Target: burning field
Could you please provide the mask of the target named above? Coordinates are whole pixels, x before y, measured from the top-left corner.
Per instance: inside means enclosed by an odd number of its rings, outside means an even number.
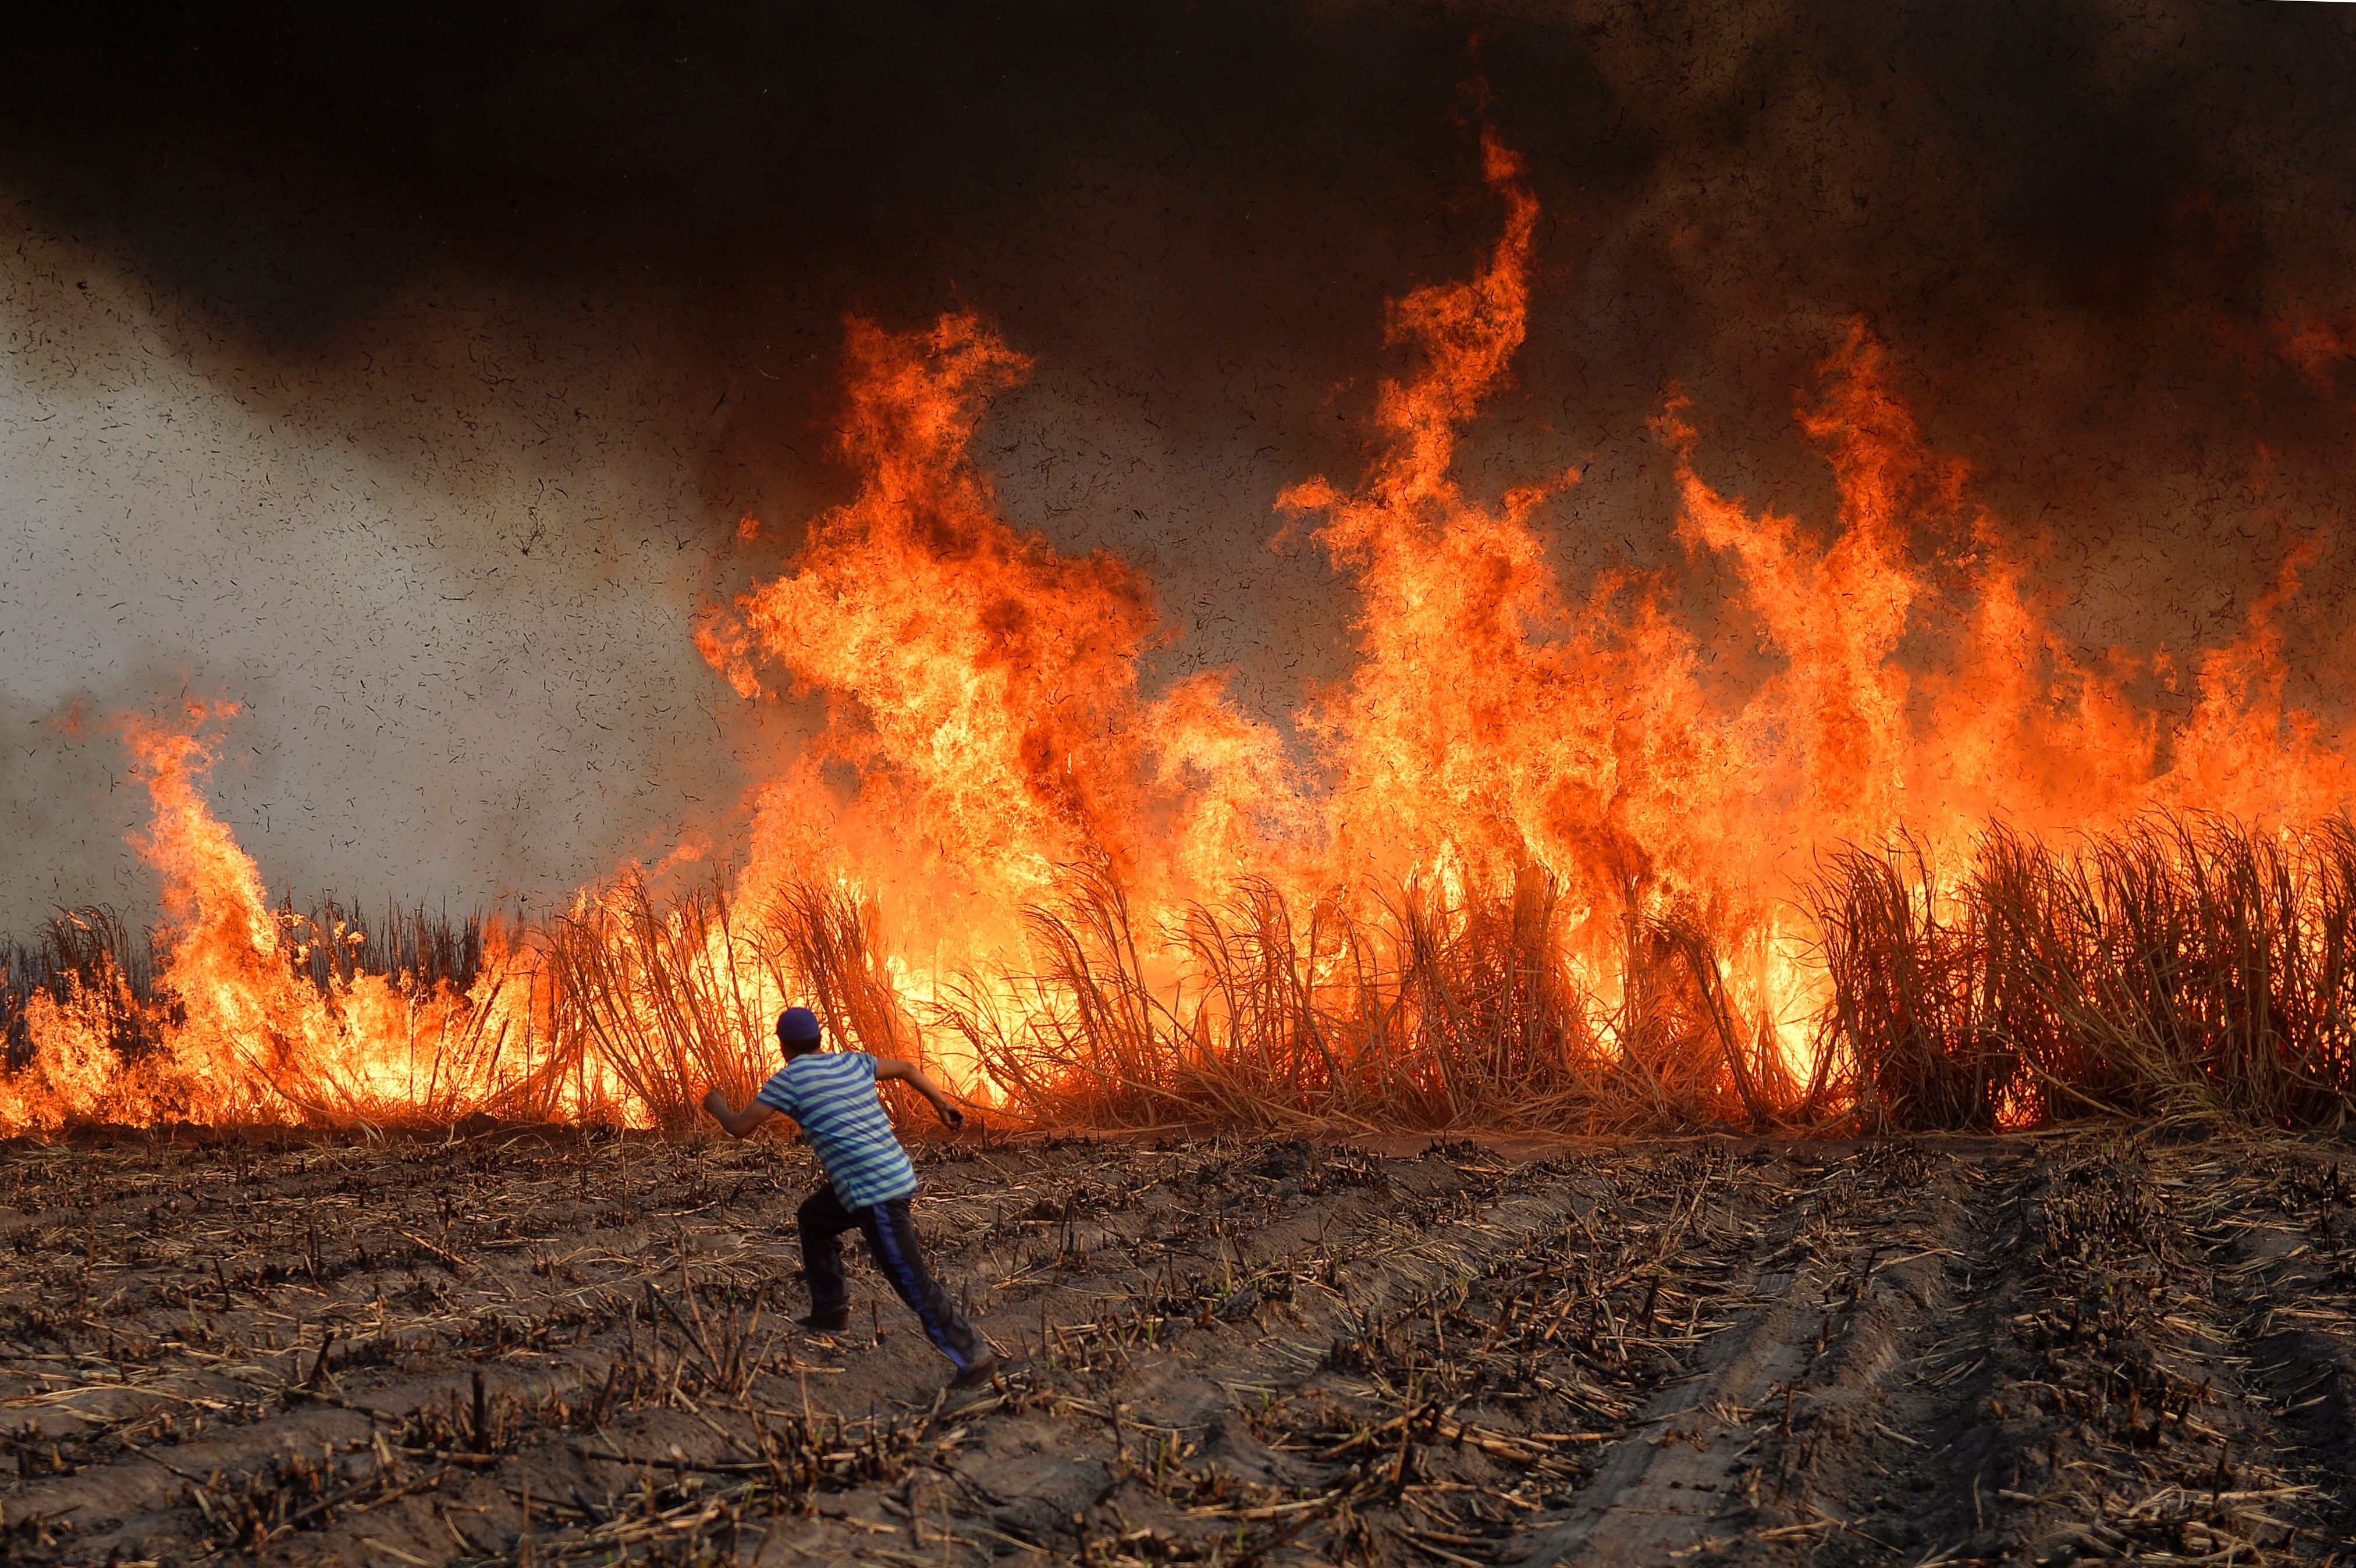
[[[1386,1146],[1237,1138],[923,1145],[921,1215],[940,1270],[1008,1360],[994,1387],[957,1394],[873,1272],[858,1273],[849,1331],[802,1332],[789,1208],[816,1177],[806,1151],[773,1139],[732,1146],[551,1129],[415,1140],[77,1142],[10,1158],[0,1308],[8,1555],[16,1562],[182,1562],[251,1552],[279,1563],[820,1562],[1869,1563],[2327,1561],[2351,1539],[2356,1256],[2344,1143],[2102,1131],[2011,1138],[1552,1144],[1403,1140]]]
[[[2086,657],[2053,630],[2012,535],[1974,500],[1969,466],[1931,449],[1897,388],[1896,354],[1861,320],[1833,332],[1796,423],[1830,471],[1834,512],[1812,522],[1751,507],[1707,480],[1706,412],[1671,388],[1653,423],[1674,475],[1674,534],[1765,657],[1728,660],[1673,611],[1666,578],[1559,579],[1537,518],[1582,482],[1574,466],[1483,496],[1459,483],[1457,453],[1525,343],[1539,208],[1519,155],[1484,128],[1479,166],[1500,224],[1475,274],[1394,298],[1383,331],[1410,368],[1378,386],[1362,476],[1301,481],[1274,498],[1285,538],[1322,550],[1357,596],[1355,667],[1295,717],[1305,752],[1204,672],[1145,689],[1146,656],[1165,636],[1145,576],[1112,553],[1066,554],[1003,517],[974,453],[991,402],[1033,367],[973,311],[902,332],[851,317],[839,452],[859,480],[774,575],[705,610],[698,647],[744,701],[823,699],[823,723],[750,800],[741,864],[714,875],[685,843],[657,865],[631,863],[543,920],[467,922],[277,907],[202,787],[234,705],[112,720],[154,808],[135,847],[160,879],[162,923],[144,944],[103,909],[67,913],[8,957],[0,1129],[48,1134],[83,1123],[431,1126],[473,1116],[680,1129],[708,1083],[749,1094],[774,1010],[807,998],[843,1043],[928,1062],[1001,1124],[1068,1130],[1205,1122],[1271,1129],[1999,1129],[2096,1114],[2221,1114],[2264,1125],[2337,1125],[2356,1086],[2356,856],[2347,753],[2296,705],[2280,623],[2314,548],[2297,542],[2228,635],[2179,672],[2166,656]]]
[[[122,35],[75,15],[0,20],[27,70],[0,124],[0,1540],[12,1561],[1445,1563],[2337,1561],[2356,1540],[2347,1120],[2356,1105],[2356,712],[2346,473],[2356,442],[2356,179],[2343,157],[2356,33],[2324,8],[1204,5],[989,15],[966,7],[417,9],[219,7]],[[807,1005],[835,1047],[918,1063],[969,1108],[963,1132],[920,1144],[926,1243],[1005,1364],[959,1392],[869,1271],[849,1330],[806,1332],[791,1211],[819,1174],[800,1144],[712,1138],[705,1093],[743,1104],[775,1068],[770,1023]]]

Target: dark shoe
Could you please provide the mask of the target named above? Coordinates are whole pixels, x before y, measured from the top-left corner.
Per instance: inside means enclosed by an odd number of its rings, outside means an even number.
[[[830,1313],[811,1312],[794,1320],[798,1327],[814,1331],[837,1331],[844,1329],[848,1326],[849,1315],[847,1308]]]
[[[991,1382],[1001,1370],[1000,1360],[994,1356],[986,1356],[968,1366],[952,1378],[948,1385],[951,1389],[963,1390],[981,1386]]]

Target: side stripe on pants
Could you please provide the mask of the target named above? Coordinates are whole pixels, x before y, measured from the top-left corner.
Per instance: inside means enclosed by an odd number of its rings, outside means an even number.
[[[813,1310],[821,1316],[836,1315],[848,1307],[848,1289],[840,1241],[841,1232],[856,1228],[865,1236],[871,1254],[894,1291],[917,1316],[929,1340],[962,1371],[991,1355],[990,1347],[926,1269],[906,1198],[852,1210],[842,1204],[830,1184],[806,1199],[796,1216]]]
[[[916,1312],[928,1336],[961,1371],[969,1363],[952,1343],[944,1325],[937,1318],[925,1289],[926,1277],[912,1270],[893,1222],[894,1217],[884,1205],[874,1205],[869,1211],[879,1252],[895,1288],[905,1303]]]

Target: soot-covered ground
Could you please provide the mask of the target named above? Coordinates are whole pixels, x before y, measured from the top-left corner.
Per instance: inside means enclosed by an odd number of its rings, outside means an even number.
[[[2356,1521],[2356,1221],[2342,1142],[2185,1137],[2114,1129],[2017,1140],[1525,1146],[1491,1140],[1353,1146],[1236,1139],[924,1145],[919,1218],[939,1271],[1008,1358],[997,1385],[964,1394],[863,1260],[852,1331],[806,1334],[790,1211],[815,1178],[805,1148],[505,1130],[444,1141],[102,1141],[0,1151],[0,1557],[22,1563],[263,1559],[344,1563],[981,1561],[1697,1563],[2320,1560],[2345,1551]]]

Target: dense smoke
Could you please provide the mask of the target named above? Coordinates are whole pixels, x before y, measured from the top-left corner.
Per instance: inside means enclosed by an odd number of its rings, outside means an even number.
[[[955,305],[981,311],[1036,368],[981,432],[1005,513],[1067,551],[1111,548],[1144,571],[1170,631],[1155,675],[1231,668],[1241,702],[1278,724],[1351,667],[1353,599],[1318,550],[1271,545],[1287,486],[1362,465],[1387,297],[1471,268],[1500,221],[1480,174],[1479,123],[1520,151],[1541,210],[1528,342],[1462,454],[1473,488],[1584,473],[1540,513],[1566,581],[1661,569],[1735,679],[1758,655],[1757,627],[1714,623],[1722,570],[1674,539],[1676,462],[1655,421],[1680,392],[1713,486],[1807,518],[1829,515],[1830,476],[1794,417],[1854,319],[1871,324],[1933,450],[1957,458],[2062,633],[2087,651],[2189,661],[2233,635],[2303,541],[2315,546],[2283,624],[2300,699],[2336,724],[2356,283],[2356,173],[2342,155],[2356,24],[2337,7],[1285,6],[744,8],[683,23],[652,7],[233,8],[135,25],[57,11],[7,24],[21,76],[0,112],[0,929],[21,929],[56,902],[146,896],[122,836],[142,813],[106,716],[194,697],[239,702],[213,789],[274,887],[474,902],[505,893],[544,901],[617,863],[728,839],[746,785],[794,751],[807,714],[740,703],[694,653],[697,609],[776,568],[850,479],[832,460],[846,312],[902,330]],[[1918,540],[1937,571],[1969,571],[1972,537]]]

